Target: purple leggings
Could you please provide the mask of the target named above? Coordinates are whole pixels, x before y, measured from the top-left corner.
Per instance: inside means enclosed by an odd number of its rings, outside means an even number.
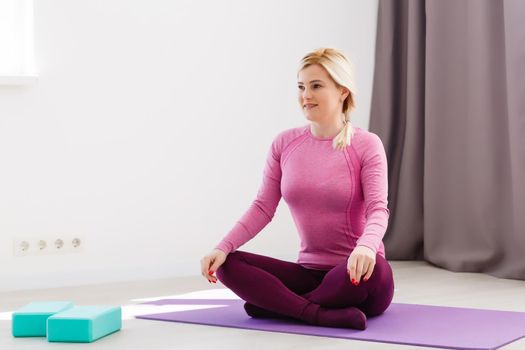
[[[236,250],[227,255],[227,259],[219,268],[216,275],[220,281],[242,299],[256,308],[269,314],[281,315],[303,320],[305,310],[311,306],[329,308],[342,308],[354,306],[361,310],[367,317],[377,316],[385,311],[393,300],[394,288],[393,273],[390,264],[381,256],[377,254],[373,272],[368,281],[364,282],[362,277],[358,286],[353,285],[347,272],[347,262],[345,261],[329,270],[318,270],[306,268],[297,263],[290,262],[248,252]]]

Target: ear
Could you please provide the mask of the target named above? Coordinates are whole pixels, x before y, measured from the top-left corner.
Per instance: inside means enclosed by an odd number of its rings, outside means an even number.
[[[341,92],[341,101],[343,101],[349,96],[350,92],[346,87],[342,87]]]

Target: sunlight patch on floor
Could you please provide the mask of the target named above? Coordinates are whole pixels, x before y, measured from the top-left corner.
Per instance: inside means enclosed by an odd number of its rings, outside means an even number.
[[[12,315],[13,311],[10,311],[6,312],[0,312],[0,321],[5,320],[11,321],[12,317]]]
[[[133,319],[137,316],[153,314],[158,314],[174,312],[186,311],[193,310],[206,309],[220,307],[224,307],[228,305],[198,305],[194,304],[188,305],[136,305],[122,305],[122,319],[125,320]]]
[[[151,314],[158,314],[162,313],[175,312],[222,307],[228,306],[219,304],[209,305],[194,304],[188,305],[154,305],[150,304],[146,305],[142,304],[122,305],[122,315],[123,319],[131,319],[137,316]],[[156,301],[166,299],[204,299],[208,300],[213,299],[227,299],[240,300],[240,298],[228,289],[224,288],[222,289],[213,289],[201,290],[188,293],[180,294],[159,296],[144,298],[131,299],[130,301],[139,303]]]
[[[211,289],[196,291],[188,293],[182,294],[170,295],[158,296],[145,298],[131,299],[131,301],[136,302],[147,302],[165,299],[235,299],[239,300],[240,298],[229,289],[223,288],[221,289]]]

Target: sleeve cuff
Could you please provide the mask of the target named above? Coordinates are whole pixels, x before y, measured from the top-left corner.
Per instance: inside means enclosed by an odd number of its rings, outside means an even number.
[[[377,254],[377,250],[372,244],[364,243],[359,243],[355,246],[357,247],[358,246],[362,246],[366,247],[370,249],[375,253],[373,254]]]
[[[222,251],[227,255],[231,252],[231,248],[227,243],[223,242],[221,242],[214,248],[217,249],[218,249]]]

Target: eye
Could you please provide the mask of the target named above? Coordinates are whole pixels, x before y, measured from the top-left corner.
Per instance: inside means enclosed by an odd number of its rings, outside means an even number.
[[[314,84],[313,87],[315,88],[322,87],[322,85],[318,84]],[[304,88],[304,86],[300,85],[299,84],[298,89],[303,90]]]

